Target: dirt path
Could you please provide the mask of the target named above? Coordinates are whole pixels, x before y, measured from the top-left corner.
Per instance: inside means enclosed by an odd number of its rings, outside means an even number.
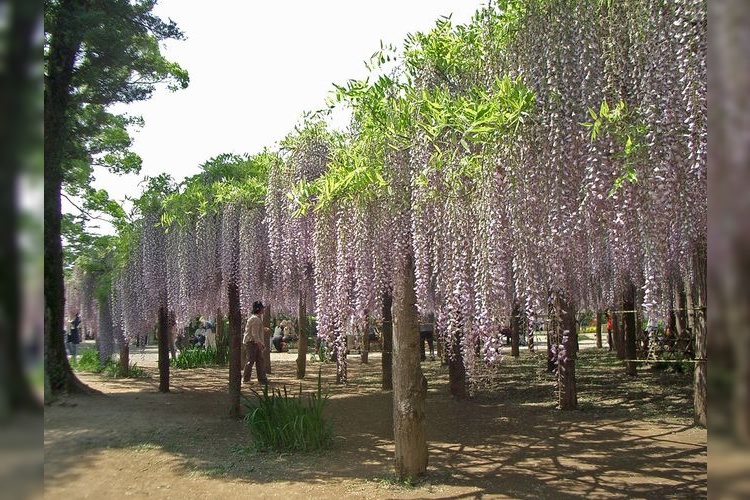
[[[691,426],[690,382],[688,375],[643,370],[639,378],[629,380],[609,354],[594,350],[584,350],[578,365],[580,410],[563,414],[554,408],[554,380],[543,371],[544,357],[524,352],[520,360],[509,359],[498,373],[487,374],[487,388],[468,401],[455,402],[447,393],[447,368],[434,361],[422,364],[429,381],[427,408],[430,465],[425,479],[415,486],[395,485],[391,478],[393,449],[391,424],[392,394],[380,390],[380,359],[361,366],[355,356],[349,357],[349,386],[335,386],[335,365],[310,363],[303,390],[312,392],[319,367],[325,384],[329,384],[331,396],[327,409],[336,430],[335,448],[321,455],[256,454],[242,422],[227,418],[226,368],[172,370],[172,393],[159,395],[156,371],[146,365],[153,378],[137,380],[116,380],[84,373],[80,377],[105,395],[65,397],[47,408],[44,416],[45,498],[249,498],[519,498],[701,498],[706,496],[706,430]],[[273,386],[299,389],[292,355],[277,355],[273,362]]]

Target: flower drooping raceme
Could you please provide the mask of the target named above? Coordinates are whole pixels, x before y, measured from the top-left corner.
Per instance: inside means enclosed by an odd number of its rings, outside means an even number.
[[[65,312],[66,318],[73,318],[77,312],[82,311],[82,290],[84,278],[84,270],[82,266],[74,265],[70,275],[65,281]]]
[[[241,209],[238,202],[230,202],[222,205],[220,212],[221,227],[219,235],[220,241],[220,264],[222,284],[221,283],[220,303],[222,311],[229,311],[229,301],[227,291],[232,284],[237,285],[240,279],[239,271],[240,236],[239,232]]]
[[[315,299],[312,266],[314,258],[313,239],[314,222],[316,214],[312,209],[303,214],[294,214],[297,207],[291,196],[292,189],[300,182],[312,182],[324,172],[330,155],[330,139],[325,131],[317,126],[312,126],[284,140],[284,148],[290,152],[282,161],[272,163],[269,173],[268,188],[265,203],[268,228],[268,241],[274,281],[275,302],[280,309],[288,313],[296,313],[300,293],[303,294],[306,310],[313,311]]]
[[[510,316],[513,297],[511,268],[512,264],[510,249],[510,229],[503,192],[505,188],[503,177],[495,168],[494,163],[490,161],[489,169],[477,181],[477,194],[474,199],[475,221],[476,229],[473,241],[475,298],[476,327],[480,341],[481,352],[480,356],[484,364],[489,365],[498,364],[501,360],[499,334],[501,326],[510,325]]]
[[[354,234],[353,208],[347,203],[336,208],[336,256],[334,296],[332,302],[335,328],[333,345],[337,358],[337,365],[339,373],[339,380],[344,384],[347,380],[347,370],[346,357],[348,349],[346,336],[354,334],[355,278],[355,239],[358,235]]]
[[[241,206],[239,233],[239,287],[241,308],[245,311],[251,311],[253,301],[261,300],[265,303],[272,303],[271,280],[272,272],[268,247],[268,230],[266,226],[265,208],[261,205],[250,206]]]
[[[124,293],[121,280],[113,280],[110,292],[110,301],[113,335],[117,347],[120,348],[129,344],[130,340],[126,334],[124,322]]]
[[[167,308],[175,314],[176,328],[181,329],[189,323],[191,314],[196,311],[190,309],[189,296],[192,279],[191,272],[194,268],[195,258],[195,241],[192,235],[192,227],[185,224],[177,224],[170,227],[166,236],[167,244],[167,252],[169,256],[167,260]]]
[[[337,226],[335,210],[326,210],[318,213],[315,219],[315,229],[313,234],[314,248],[314,271],[315,285],[317,330],[319,338],[329,343],[333,343],[336,326],[335,290],[336,282],[336,248],[337,243],[336,230]]]
[[[147,297],[144,291],[146,286],[144,281],[143,262],[143,247],[139,242],[131,247],[131,252],[122,270],[117,279],[122,292],[123,324],[126,338],[131,341],[153,329],[155,317],[151,308],[147,302]]]
[[[195,267],[191,269],[192,277],[192,289],[190,311],[201,311],[207,313],[213,313],[220,305],[221,270],[220,265],[220,218],[218,214],[212,213],[205,213],[198,218],[195,225],[195,237],[196,246]]]
[[[143,214],[141,238],[140,243],[142,247],[144,292],[146,296],[146,303],[151,305],[152,318],[156,318],[159,307],[166,306],[166,236],[163,227],[160,223],[159,216],[154,212],[149,211]]]
[[[375,271],[375,255],[378,247],[383,245],[383,240],[376,240],[377,221],[375,219],[377,213],[371,203],[359,202],[354,202],[353,211],[353,238],[352,242],[354,255],[354,274],[353,307],[354,323],[361,332],[366,332],[365,328],[368,317],[380,317],[380,306],[382,299],[382,292],[377,282],[377,277]]]

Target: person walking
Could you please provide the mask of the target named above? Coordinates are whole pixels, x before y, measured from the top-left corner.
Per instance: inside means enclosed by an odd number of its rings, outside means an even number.
[[[420,357],[421,361],[426,361],[425,345],[425,341],[428,342],[431,362],[435,360],[434,351],[434,313],[430,312],[423,318],[423,322],[420,322]]]
[[[246,349],[247,359],[243,374],[243,383],[249,383],[251,378],[253,365],[255,364],[258,381],[262,384],[268,384],[268,380],[266,375],[263,356],[265,346],[263,342],[263,333],[264,329],[262,320],[262,316],[264,309],[264,305],[259,301],[255,301],[252,307],[252,315],[247,319],[243,341]]]
[[[79,313],[76,313],[75,318],[71,321],[71,325],[69,337],[68,341],[69,345],[69,350],[73,358],[76,359],[77,353],[77,346],[80,342],[80,329],[79,329],[81,321]]]

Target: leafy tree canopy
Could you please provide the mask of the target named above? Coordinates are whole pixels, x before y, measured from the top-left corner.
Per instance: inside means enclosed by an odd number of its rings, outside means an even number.
[[[84,200],[77,223],[85,223],[99,217],[96,212],[107,214],[117,230],[124,214],[104,193],[90,188],[94,178],[94,166],[102,166],[117,174],[140,173],[142,159],[130,150],[132,143],[128,128],[143,125],[142,118],[116,114],[111,111],[111,105],[148,99],[159,85],[166,85],[171,91],[187,87],[189,80],[187,70],[161,56],[159,44],[168,39],[180,40],[185,37],[173,21],[165,22],[151,13],[157,1],[98,0],[86,1],[45,0],[45,41],[44,45],[45,91],[54,84],[55,72],[52,51],[53,43],[77,47],[69,92],[65,130],[55,131],[66,136],[63,148],[61,171],[64,195]]]

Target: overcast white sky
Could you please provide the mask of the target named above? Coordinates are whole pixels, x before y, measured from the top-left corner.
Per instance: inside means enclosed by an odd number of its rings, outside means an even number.
[[[190,87],[174,93],[159,89],[150,100],[115,109],[144,117],[145,127],[134,132],[134,150],[144,159],[141,176],[115,176],[98,169],[95,186],[106,188],[115,199],[138,195],[141,189],[138,183],[142,177],[168,172],[178,181],[197,172],[199,164],[221,153],[258,153],[265,147],[272,147],[290,132],[304,112],[322,108],[333,83],[342,83],[351,78],[364,78],[367,73],[364,63],[380,46],[380,41],[401,47],[407,33],[429,30],[439,16],[452,14],[453,23],[467,23],[477,9],[486,4],[486,0],[382,0],[376,1],[332,0],[299,1],[287,0],[214,0],[210,2],[178,0],[161,0],[153,12],[165,19],[174,19],[188,40],[168,43],[163,51],[167,58],[178,63],[190,72]]]

